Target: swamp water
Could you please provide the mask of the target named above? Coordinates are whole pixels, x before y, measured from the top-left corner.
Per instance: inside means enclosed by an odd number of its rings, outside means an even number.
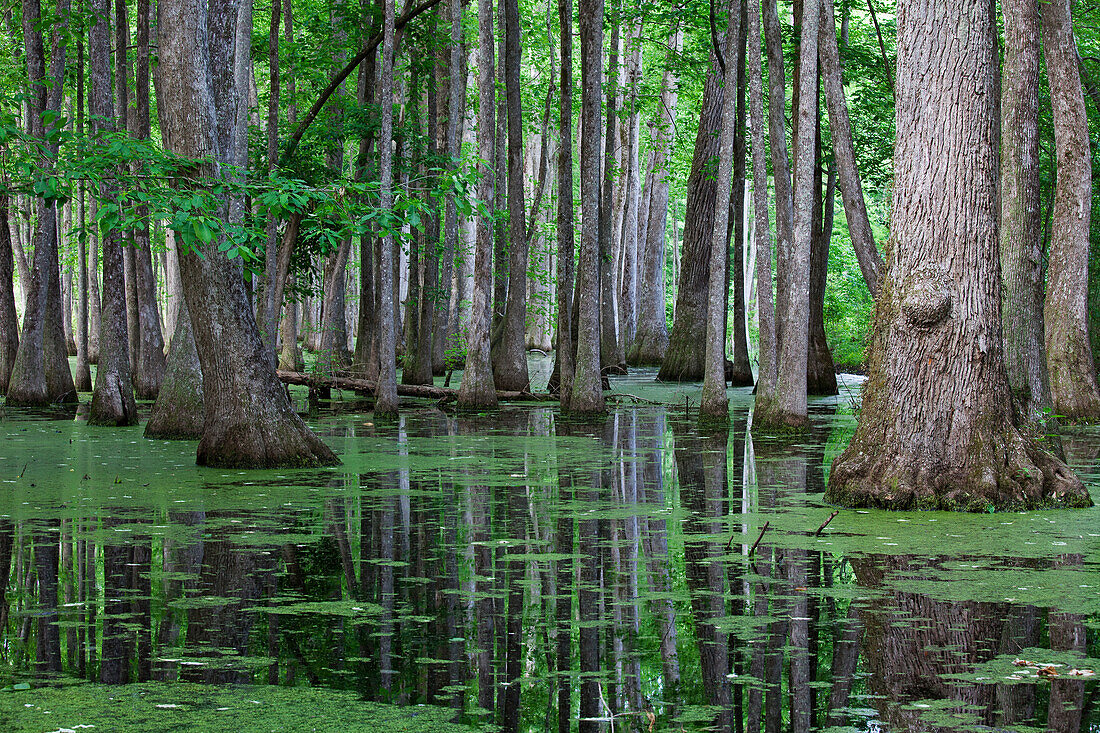
[[[406,410],[398,423],[374,423],[366,405],[338,401],[312,415],[311,424],[340,455],[343,466],[324,470],[238,472],[196,468],[193,443],[145,441],[140,428],[94,429],[78,418],[7,410],[0,421],[0,638],[0,731],[337,731],[558,730],[560,715],[573,729],[615,731],[1004,730],[1099,731],[1100,509],[980,515],[838,511],[821,502],[829,464],[855,428],[848,397],[812,402],[812,431],[792,443],[748,433],[749,390],[733,390],[729,434],[700,434],[683,395],[644,376],[616,381],[617,406],[602,424],[571,423],[549,406],[511,407],[487,416],[454,416],[428,406]],[[1067,457],[1100,499],[1100,428],[1063,435]]]

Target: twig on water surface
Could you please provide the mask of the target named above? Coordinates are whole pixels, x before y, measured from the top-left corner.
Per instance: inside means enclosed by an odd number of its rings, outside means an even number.
[[[752,556],[754,552],[757,548],[770,526],[770,520],[763,525],[760,531],[759,535],[756,540],[751,547],[748,554]]]
[[[820,536],[822,532],[835,517],[839,514],[839,510],[835,510],[830,515],[819,527],[815,532],[815,536]]]

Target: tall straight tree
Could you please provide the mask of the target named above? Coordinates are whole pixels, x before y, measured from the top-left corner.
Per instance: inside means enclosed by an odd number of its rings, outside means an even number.
[[[133,367],[133,381],[136,394],[140,399],[155,399],[163,382],[166,366],[164,343],[156,295],[156,281],[153,270],[149,232],[148,205],[137,205],[135,213],[139,223],[135,229],[134,273],[135,277],[137,316],[137,360]],[[148,140],[150,135],[149,85],[150,81],[150,0],[137,0],[137,20],[135,70],[135,104],[132,112],[131,135],[140,140]]]
[[[262,342],[240,268],[218,248],[224,232],[198,252],[194,247],[180,252],[180,269],[185,299],[190,312],[203,379],[205,421],[196,459],[202,465],[233,467],[305,466],[337,463],[334,453],[304,425],[291,405]],[[161,126],[169,151],[196,161],[195,173],[211,178],[227,178],[226,165],[243,163],[246,151],[245,118],[237,112],[244,106],[238,66],[248,62],[237,50],[239,9],[238,0],[171,0],[158,4],[158,47],[161,75],[159,112]],[[216,214],[226,229],[240,224],[243,202],[221,197]]]
[[[1043,280],[1041,243],[1038,115],[1040,72],[1040,20],[1037,0],[1002,0],[1005,39],[1001,97],[1001,167],[1000,256],[1002,279],[1002,317],[1006,368],[1018,422],[1038,428],[1047,420],[1053,406],[1046,360],[1043,313]]]
[[[103,298],[100,325],[100,355],[89,414],[89,423],[101,425],[132,425],[138,421],[133,385],[128,335],[122,242],[122,232],[115,226],[100,232],[103,244]],[[106,0],[94,0],[90,8],[96,20],[90,29],[89,50],[91,73],[90,108],[98,138],[115,130],[116,119],[112,110],[111,77],[109,69],[110,47],[108,36],[108,8]],[[119,206],[117,183],[105,179],[99,186],[100,206]],[[128,32],[124,24],[125,8],[116,6],[117,46],[125,49]],[[120,79],[119,87],[125,87],[125,52],[119,53],[116,62],[116,79]]]
[[[572,24],[573,0],[558,0],[561,62],[559,84],[560,99],[559,120],[557,238],[558,269],[556,283],[557,323],[557,357],[560,379],[559,391],[562,410],[568,410],[573,388],[576,352],[573,347],[573,335],[576,325],[573,321],[573,291],[575,248],[575,227],[573,201],[573,160],[572,133],[573,101]]]
[[[32,270],[26,290],[26,305],[21,336],[7,391],[7,404],[11,406],[40,406],[62,401],[75,401],[77,396],[68,363],[68,355],[62,325],[56,209],[54,200],[34,198],[36,219]],[[25,0],[22,17],[29,88],[26,127],[28,136],[40,145],[39,165],[47,174],[55,167],[58,150],[57,142],[46,140],[47,131],[44,116],[48,111],[60,118],[62,99],[69,13],[69,0],[58,0],[57,15],[61,21],[53,27],[48,83],[46,73],[39,0]],[[52,129],[59,119],[50,123]]]
[[[1086,112],[1068,0],[1041,2],[1043,42],[1052,103],[1057,163],[1057,175],[1045,305],[1045,338],[1051,390],[1055,412],[1071,419],[1100,417],[1100,394],[1089,341],[1087,303],[1090,218],[1092,202],[1091,155]]]
[[[704,380],[699,413],[707,419],[728,419],[728,400],[726,394],[725,365],[725,341],[728,286],[726,278],[730,205],[716,206],[710,246],[710,280],[708,285]],[[732,190],[735,138],[737,122],[737,96],[736,91],[739,65],[728,53],[724,76],[724,95],[721,114],[717,176],[717,202],[729,202]],[[727,44],[727,49],[733,47],[740,35],[741,0],[731,0],[727,9],[728,16],[726,38],[734,41]]]
[[[474,258],[473,301],[471,308],[465,367],[458,395],[458,404],[463,407],[476,408],[494,407],[497,403],[490,357],[489,337],[492,278],[493,226],[491,213],[487,208],[493,197],[493,177],[488,162],[492,160],[495,127],[493,18],[492,0],[478,0],[478,92],[479,98],[477,131],[478,135],[479,157],[483,163],[478,182],[478,198],[486,208],[478,212]]]
[[[503,31],[505,51],[503,62],[506,94],[508,153],[507,195],[508,217],[508,293],[501,331],[499,347],[493,361],[494,378],[497,389],[518,390],[528,389],[530,385],[525,345],[528,244],[526,237],[523,168],[522,110],[520,84],[520,26],[518,0],[500,0],[504,6],[505,27]]]
[[[396,386],[396,336],[394,282],[394,233],[387,229],[382,236],[379,258],[379,275],[377,279],[379,310],[379,367],[376,391],[375,413],[379,415],[395,415],[399,407]],[[393,208],[393,75],[395,48],[395,36],[394,0],[383,0],[383,14],[382,68],[380,78],[379,101],[381,108],[379,139],[380,160],[379,167],[380,208],[385,212]]]
[[[628,364],[636,366],[661,365],[669,344],[666,310],[665,264],[666,236],[669,196],[669,175],[667,163],[672,148],[676,107],[678,100],[678,79],[673,62],[681,52],[683,41],[683,29],[678,25],[671,36],[665,70],[663,74],[657,120],[653,123],[651,137],[653,150],[651,169],[646,186],[646,199],[650,204],[640,212],[640,218],[645,219],[644,240],[639,242],[640,277],[639,312],[636,333],[627,355]]]
[[[10,198],[6,195],[0,195],[0,389],[6,390],[18,349],[19,338],[18,323],[14,291],[14,265],[9,214]]]
[[[844,505],[981,511],[1054,505],[1085,506],[1092,504],[1082,482],[1063,464],[1019,432],[1014,422],[1000,334],[1001,296],[997,247],[996,30],[987,0],[905,0],[899,4],[893,241],[891,260],[876,309],[869,379],[856,432],[848,448],[833,463],[825,500]]]
[[[572,393],[569,399],[569,409],[576,413],[602,413],[605,408],[600,368],[599,218],[600,214],[600,123],[604,0],[580,0],[579,9],[582,91],[580,171],[581,221],[581,236],[577,275],[577,352]]]

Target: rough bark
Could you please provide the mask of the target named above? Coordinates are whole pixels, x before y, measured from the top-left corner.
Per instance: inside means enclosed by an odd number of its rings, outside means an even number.
[[[520,90],[520,26],[518,0],[499,0],[503,3],[505,21],[503,70],[505,82],[507,117],[507,134],[508,278],[508,288],[505,311],[503,316],[499,346],[493,356],[494,381],[497,389],[521,390],[530,387],[525,347],[526,305],[526,286],[528,251],[524,218],[525,214],[523,168],[522,112]]]
[[[166,366],[163,337],[156,295],[156,279],[153,271],[148,222],[148,206],[138,206],[136,214],[142,222],[135,232],[134,267],[136,294],[137,359],[133,369],[133,382],[137,397],[141,399],[155,399],[163,382]],[[141,140],[148,140],[150,134],[149,85],[149,51],[150,13],[149,0],[139,0],[137,4],[137,52],[135,63],[136,104],[131,134]]]
[[[197,455],[198,464],[228,467],[265,467],[333,464],[338,461],[332,451],[306,427],[292,408],[262,342],[239,267],[218,250],[216,240],[199,251],[181,253],[180,266],[185,298],[189,309],[203,376],[205,424]],[[199,0],[184,0],[158,7],[158,43],[162,85],[162,103],[158,107],[168,150],[192,159],[215,155],[197,166],[199,174],[217,176],[220,165],[241,160],[245,142],[238,108],[241,95],[235,68],[246,60],[236,54],[239,8],[234,0],[212,2],[208,7]],[[240,221],[241,203],[225,199],[219,205],[218,217],[229,227]]]
[[[844,505],[892,508],[935,508],[976,511],[1056,505],[1079,506],[1092,504],[1083,485],[1068,468],[1021,434],[1014,424],[1000,336],[1000,288],[996,232],[995,33],[989,12],[981,0],[912,0],[898,8],[898,93],[893,236],[888,274],[876,309],[870,368],[859,424],[849,447],[833,463],[826,500]]]
[[[89,424],[116,426],[135,424],[138,419],[133,386],[124,273],[124,253],[122,247],[122,232],[113,228],[101,234],[103,245],[103,296],[100,325],[100,354],[89,414]],[[107,13],[106,3],[98,2],[91,7],[98,21],[91,27],[89,48],[91,73],[90,108],[93,115],[97,134],[109,133],[115,129],[116,119],[111,109],[108,29],[106,19],[98,20]],[[116,183],[106,180],[99,184],[99,201],[117,202],[118,191]],[[116,76],[121,78],[120,86],[125,86],[125,54],[120,54],[116,64]],[[123,39],[125,16],[123,11],[115,43],[127,44]]]
[[[379,293],[379,366],[375,410],[376,415],[395,415],[398,408],[396,376],[396,341],[394,283],[394,233],[386,231],[381,241],[377,284]],[[383,0],[383,40],[382,65],[379,98],[382,111],[379,136],[380,156],[380,206],[384,211],[393,207],[393,111],[394,21],[394,0]]]
[[[62,329],[56,209],[53,202],[34,198],[37,220],[34,232],[34,252],[29,281],[24,281],[26,304],[20,342],[9,380],[6,403],[11,406],[40,406],[58,402],[75,401],[77,396],[67,360],[68,355]],[[67,0],[59,0],[57,11],[61,21],[53,29],[49,70],[50,86],[47,94],[44,48],[40,25],[40,8],[37,0],[24,2],[23,21],[27,71],[31,92],[27,101],[27,133],[31,138],[46,139],[42,114],[47,111],[61,112],[69,4]],[[51,171],[57,158],[57,143],[50,142],[39,162],[44,171]]]
[[[711,237],[714,227],[717,187],[714,165],[718,152],[719,131],[724,95],[721,83],[722,75],[716,57],[712,51],[710,68],[705,83],[691,170],[687,183],[687,205],[683,235],[683,252],[677,288],[674,320],[669,342],[658,376],[661,381],[698,381],[703,377],[705,356],[707,296],[710,271]],[[728,50],[728,38],[722,43]],[[723,208],[729,204],[726,197]]]
[[[601,369],[620,370],[626,360],[620,343],[618,310],[618,303],[616,242],[613,235],[613,221],[621,209],[616,194],[616,179],[618,166],[619,128],[617,121],[620,87],[620,22],[617,15],[607,21],[611,23],[611,36],[609,40],[605,102],[605,127],[602,141],[604,146],[599,210],[598,247],[600,306],[600,355]]]
[[[638,101],[639,89],[642,73],[642,21],[640,16],[635,22],[629,41],[630,61],[627,74],[628,94],[624,112],[628,111],[626,124],[627,142],[624,148],[627,156],[623,219],[621,228],[622,270],[620,293],[620,342],[625,350],[626,344],[632,344],[637,330],[639,265],[639,209],[641,204],[640,143],[640,111]]]
[[[1076,45],[1073,35],[1069,0],[1055,0],[1041,3],[1043,42],[1052,103],[1057,162],[1057,176],[1044,312],[1046,351],[1054,411],[1071,419],[1100,418],[1100,394],[1089,341],[1087,300],[1090,217],[1092,200],[1091,157],[1084,97],[1077,61]]]
[[[1037,0],[1005,0],[1002,4],[1005,39],[1001,97],[1000,258],[1002,281],[1002,322],[1006,368],[1018,424],[1040,429],[1048,420],[1053,406],[1046,360],[1043,312],[1043,280],[1040,229],[1040,194],[1038,116],[1040,72],[1040,20]]]
[[[436,372],[456,366],[446,352],[458,344],[458,305],[461,301],[461,285],[454,282],[455,260],[459,253],[460,220],[454,194],[446,196],[443,231],[443,257],[441,281],[448,295],[437,303],[438,325],[433,342],[433,367]],[[451,22],[450,33],[450,48],[448,52],[447,119],[445,134],[445,150],[448,167],[453,170],[460,162],[466,98],[466,59],[462,27],[463,3],[459,0],[451,0],[447,7]]]
[[[578,413],[602,413],[605,408],[600,369],[599,219],[600,213],[600,122],[604,1],[600,0],[581,0],[579,7],[579,24],[581,47],[582,93],[580,161],[581,237],[577,273],[577,349],[572,393],[569,400],[569,410]]]
[[[634,339],[627,355],[627,363],[633,366],[651,366],[662,364],[669,345],[669,334],[667,325],[665,275],[666,225],[668,216],[669,186],[667,163],[673,141],[676,108],[678,99],[678,78],[671,63],[681,50],[683,41],[683,31],[679,27],[673,32],[670,47],[669,62],[663,74],[658,118],[651,128],[653,154],[650,180],[647,184],[646,199],[649,203],[640,214],[646,221],[640,261],[640,277],[641,283],[638,321]]]
[[[470,314],[466,361],[459,392],[459,406],[471,408],[492,408],[497,402],[490,356],[489,338],[492,278],[493,232],[492,219],[488,210],[477,214],[474,259],[473,300]],[[479,0],[478,11],[479,44],[478,67],[478,151],[480,159],[485,162],[478,184],[478,199],[486,204],[493,199],[493,176],[487,164],[492,158],[495,126],[493,20],[491,0]]]
[[[733,387],[753,386],[755,381],[750,360],[746,299],[745,266],[745,229],[747,146],[747,9],[745,2],[740,2],[741,17],[737,42],[737,97],[734,145],[733,182],[731,200],[731,219],[729,226],[732,232],[730,255],[727,264],[728,280],[732,280],[733,301],[732,320],[728,329],[731,333],[733,350],[730,368],[726,377]],[[726,311],[729,318],[729,284],[726,285]]]
[[[822,189],[820,109],[815,115],[816,133],[816,149],[813,178],[814,201],[810,253],[808,317],[808,353],[806,387],[808,395],[834,395],[838,393],[835,364],[828,344],[825,328],[824,302],[827,283],[829,254],[833,222],[833,197],[835,193],[835,170],[830,166],[824,199]],[[823,5],[832,0],[822,0]]]
[[[704,379],[700,404],[700,416],[712,420],[728,420],[728,400],[726,394],[725,363],[725,342],[728,287],[726,281],[730,207],[737,114],[737,96],[736,91],[739,66],[728,53],[729,61],[726,65],[723,84],[725,92],[722,105],[719,139],[716,200],[724,204],[716,207],[710,240],[709,269],[711,276],[708,282]],[[731,0],[727,9],[728,19],[726,38],[736,44],[740,34],[740,0]],[[733,44],[727,43],[726,48],[730,49]]]
[[[197,440],[202,437],[205,418],[203,379],[190,316],[186,304],[182,304],[169,351],[165,377],[144,432],[146,438],[168,440]]]
[[[568,410],[574,382],[576,353],[573,347],[573,334],[577,325],[572,321],[575,254],[575,218],[573,204],[573,138],[572,131],[573,99],[572,23],[573,5],[572,0],[558,0],[560,34],[559,119],[557,239],[558,268],[556,282],[557,328],[556,334],[557,354],[557,367],[562,410]]]

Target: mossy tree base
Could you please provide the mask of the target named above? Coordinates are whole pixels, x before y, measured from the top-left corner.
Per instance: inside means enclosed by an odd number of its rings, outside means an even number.
[[[981,442],[966,464],[951,466],[913,463],[911,459],[853,443],[833,464],[825,501],[842,506],[899,510],[938,510],[977,512],[1090,507],[1093,503],[1083,483],[1065,464],[1008,425],[1006,432]]]
[[[338,465],[339,461],[331,449],[310,431],[295,414],[294,419],[286,419],[271,423],[260,424],[248,422],[216,427],[211,430],[205,430],[198,446],[197,465],[222,468],[280,468],[313,467]]]
[[[635,367],[658,367],[662,365],[669,346],[668,334],[664,332],[655,333],[643,332],[640,328],[636,333],[635,338],[627,352],[626,359],[628,366]]]

